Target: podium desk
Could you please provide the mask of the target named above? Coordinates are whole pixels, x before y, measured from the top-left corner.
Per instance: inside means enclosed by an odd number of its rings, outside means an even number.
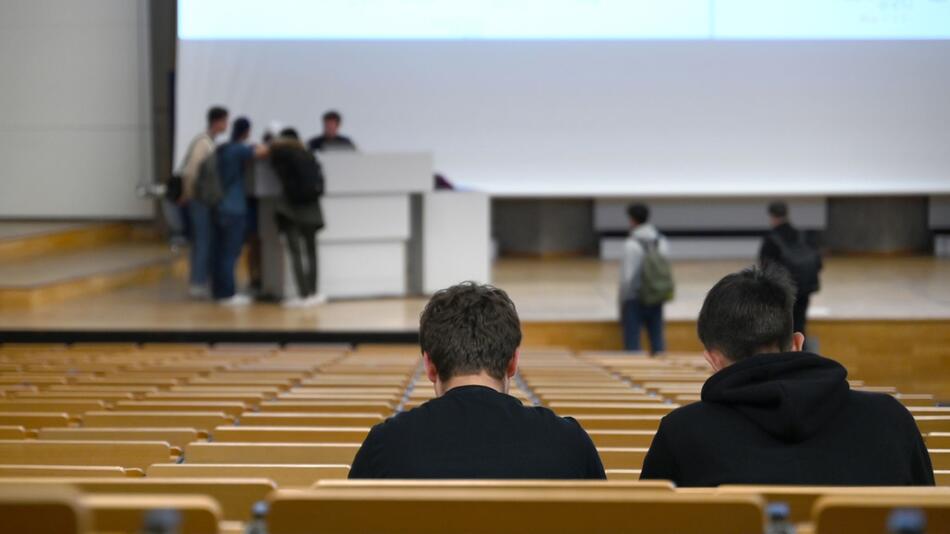
[[[489,204],[487,196],[475,193],[432,192],[432,155],[423,153],[387,153],[331,152],[318,155],[326,180],[325,194],[321,200],[326,226],[317,236],[319,291],[331,298],[393,297],[430,292],[463,280],[488,281],[490,276],[489,255]],[[287,246],[276,225],[275,206],[281,195],[280,184],[267,160],[255,162],[253,193],[259,200],[258,226],[261,243],[262,293],[279,299],[297,294]]]

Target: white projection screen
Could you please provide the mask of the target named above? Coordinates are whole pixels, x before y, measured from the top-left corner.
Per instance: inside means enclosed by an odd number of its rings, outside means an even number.
[[[685,196],[889,194],[950,194],[950,0],[268,0],[180,0],[176,117],[176,162],[190,138],[203,127],[205,109],[216,103],[253,120],[255,138],[272,122],[294,126],[306,137],[318,133],[322,112],[334,108],[344,115],[343,131],[364,151],[424,151],[433,153],[436,169],[461,186],[501,196]]]

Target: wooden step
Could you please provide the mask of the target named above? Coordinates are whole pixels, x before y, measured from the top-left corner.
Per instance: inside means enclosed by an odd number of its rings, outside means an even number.
[[[123,242],[85,249],[76,249],[27,257],[17,260],[0,262],[0,304],[30,306],[107,291],[125,286],[157,280],[168,275],[183,272],[185,265],[184,255],[171,251],[166,245],[149,243]]]
[[[122,222],[18,222],[4,221],[0,223],[0,262],[6,262],[44,256],[53,253],[60,253],[101,246],[130,240],[141,231],[133,224]]]

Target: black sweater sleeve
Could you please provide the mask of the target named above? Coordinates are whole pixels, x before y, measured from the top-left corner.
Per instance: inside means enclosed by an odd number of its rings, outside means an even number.
[[[357,453],[351,466],[348,476],[349,479],[363,479],[380,478],[379,474],[374,466],[376,462],[376,457],[380,448],[378,427],[374,427],[367,436]]]
[[[587,463],[587,471],[585,477],[586,479],[601,480],[606,480],[607,478],[601,459],[593,442],[587,433],[578,424],[578,428],[581,435],[583,447],[586,449]]]
[[[660,426],[655,435],[650,448],[644,460],[640,476],[640,480],[670,480],[676,483],[677,479],[677,473],[676,462],[674,457],[672,451],[667,444],[667,439],[662,420]]]
[[[935,481],[934,472],[929,452],[913,417],[905,408],[903,408],[904,414],[909,427],[908,431],[912,445],[911,477],[912,485],[919,486],[935,486]]]

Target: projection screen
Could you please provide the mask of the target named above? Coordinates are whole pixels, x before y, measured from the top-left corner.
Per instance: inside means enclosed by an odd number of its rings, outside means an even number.
[[[501,196],[616,196],[799,195],[950,193],[950,0],[298,0],[180,0],[176,116],[176,162],[192,136],[201,129],[207,107],[218,103],[253,120],[255,139],[273,122],[296,127],[306,137],[319,133],[321,113],[332,108],[344,114],[343,131],[364,151],[425,151],[433,154],[437,170],[461,186]]]

